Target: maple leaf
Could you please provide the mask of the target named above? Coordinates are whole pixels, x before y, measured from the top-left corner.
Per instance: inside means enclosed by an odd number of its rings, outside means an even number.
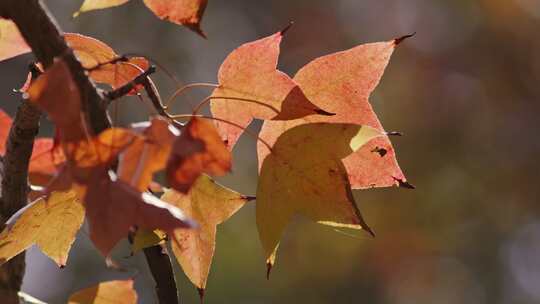
[[[208,0],[144,0],[144,2],[149,9],[159,18],[165,20],[178,24],[183,25],[187,27],[203,37],[207,38],[199,26],[207,4]]]
[[[55,149],[53,139],[49,138],[39,138],[34,141],[32,154],[30,160],[28,169],[30,182],[35,185],[46,185],[50,180],[54,176],[58,173],[58,168],[65,163],[65,155],[61,149]]]
[[[35,244],[39,247],[41,251],[53,260],[60,266],[64,266],[67,261],[69,251],[75,239],[76,234],[81,226],[84,219],[84,209],[82,205],[79,201],[74,191],[67,192],[53,192],[47,199],[40,198],[21,209],[10,218],[6,224],[7,226],[0,235],[0,260],[7,261]]]
[[[228,147],[232,149],[245,128],[249,125],[254,118],[268,120],[288,120],[302,117],[313,114],[331,114],[311,103],[293,80],[284,73],[276,69],[284,30],[268,37],[242,45],[231,53],[223,62],[218,73],[219,87],[213,91],[212,98],[219,98],[211,101],[211,111],[213,116],[236,124],[243,127],[243,129],[233,125],[218,121],[216,123],[221,136],[227,143]]]
[[[295,214],[301,214],[321,224],[356,229],[363,229],[371,233],[370,228],[366,225],[354,200],[345,168],[341,160],[360,148],[369,141],[381,135],[379,131],[370,127],[351,124],[310,123],[297,126],[288,130],[279,136],[264,160],[260,173],[257,192],[256,219],[260,237],[269,269],[274,263],[276,251],[282,234],[287,224]]]
[[[144,0],[145,5],[160,19],[169,21],[178,24],[186,26],[200,35],[206,37],[200,26],[201,19],[208,2],[207,0]],[[82,5],[76,13],[74,13],[74,17],[78,16],[82,12],[119,6],[128,2],[130,0],[85,0]]]
[[[108,63],[120,57],[111,47],[99,40],[88,36],[72,33],[66,33],[64,36],[65,40],[72,49],[84,68],[90,70],[89,75],[93,80],[99,83],[104,83],[109,85],[113,88],[119,87],[129,82],[146,70],[149,66],[148,61],[141,57],[136,57],[117,61],[113,63]]]
[[[206,175],[202,175],[197,180],[188,193],[184,194],[171,190],[166,191],[160,199],[184,210],[186,215],[196,220],[200,228],[196,230],[175,230],[174,235],[178,242],[173,242],[172,245],[173,252],[185,273],[193,284],[202,292],[205,288],[215,248],[216,226],[229,218],[241,208],[248,201],[247,197],[229,189],[217,183]]]
[[[169,156],[172,149],[173,142],[180,133],[175,127],[171,125],[164,119],[160,117],[156,117],[151,120],[150,125],[146,126],[142,132],[143,136],[139,137],[132,143],[126,149],[120,156],[118,171],[119,178],[140,191],[146,191],[151,183],[154,173],[165,168]]]
[[[26,43],[24,39],[21,35],[15,23],[10,20],[0,18],[0,61],[1,61],[27,53],[31,51],[30,47]]]
[[[119,6],[128,2],[130,1],[128,0],[85,0],[81,6],[78,11],[73,14],[73,17],[76,17],[80,15],[80,13],[87,12],[89,11],[102,9]]]
[[[214,125],[203,118],[194,117],[188,123],[182,131],[181,135],[175,140],[166,168],[166,174],[170,187],[183,193],[187,193],[191,186],[202,173],[206,173],[212,175],[223,175],[230,171],[232,164],[232,157],[230,152],[226,147],[220,137]]]
[[[150,230],[159,229],[171,234],[177,228],[192,228],[197,225],[185,216],[181,210],[162,201],[148,193],[142,193],[119,180],[113,173],[101,172],[96,172],[87,184],[87,189],[84,202],[90,229],[90,238],[103,255],[107,256],[119,240],[127,236],[131,226]]]
[[[84,119],[82,119],[82,105],[80,93],[76,85],[73,80],[71,73],[66,63],[62,60],[56,60],[53,65],[49,68],[32,83],[25,94],[28,96],[29,100],[36,104],[47,113],[51,121],[53,121],[63,141],[79,141],[85,139],[88,129],[84,125]]]
[[[128,280],[121,280],[105,282],[99,284],[79,291],[71,295],[68,301],[68,304],[118,304],[120,303],[125,304],[137,304],[137,294],[134,288],[134,281],[130,279]]]
[[[318,122],[341,123],[349,123],[370,126],[384,133],[384,130],[369,102],[368,98],[379,82],[397,44],[407,36],[390,41],[365,44],[343,51],[320,57],[312,61],[298,71],[294,78],[310,101],[322,108],[336,114],[332,116],[311,116],[292,121],[265,121],[259,135],[263,139],[270,144],[274,143],[282,132],[301,124]],[[386,135],[372,141],[344,160],[352,187],[357,188],[383,187],[396,185],[396,181],[404,182],[405,178],[397,162],[394,149]],[[263,144],[259,143],[258,148],[259,168],[269,152]]]

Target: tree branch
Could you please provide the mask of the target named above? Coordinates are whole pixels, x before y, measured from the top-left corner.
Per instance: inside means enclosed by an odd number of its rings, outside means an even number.
[[[26,205],[29,186],[28,185],[28,170],[29,162],[32,152],[34,139],[39,129],[39,119],[41,114],[40,110],[30,103],[26,101],[22,101],[17,112],[12,126],[11,127],[7,143],[6,155],[3,159],[2,182],[0,202],[0,228],[3,230],[5,223],[13,214]],[[20,290],[25,269],[25,254],[23,252],[6,263],[0,270],[0,296],[8,302],[18,303],[18,299],[17,292]]]
[[[55,57],[62,56],[69,68],[81,95],[84,113],[87,121],[92,130],[96,134],[111,126],[106,110],[106,101],[96,88],[92,81],[87,76],[82,66],[66,43],[58,26],[43,4],[38,0],[0,0],[0,16],[14,21],[22,35],[38,60],[47,68],[53,64]],[[177,303],[177,292],[172,273],[172,268],[169,259],[158,258],[148,253],[147,258],[158,287],[157,292],[160,303]],[[7,281],[16,281],[18,277],[7,277]],[[20,270],[18,274],[21,279],[24,270]],[[146,248],[145,251],[155,251],[155,248]],[[166,281],[174,283],[171,284],[161,284]]]

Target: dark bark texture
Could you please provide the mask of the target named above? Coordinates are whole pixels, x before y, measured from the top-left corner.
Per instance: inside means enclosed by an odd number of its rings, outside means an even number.
[[[95,135],[111,126],[106,110],[107,101],[87,76],[82,66],[64,40],[62,32],[42,2],[38,0],[0,0],[0,17],[13,20],[37,59],[46,68],[52,65],[56,57],[61,57],[68,65],[81,95],[83,108],[87,123]],[[27,179],[28,163],[31,154],[34,137],[38,130],[39,112],[33,105],[23,102],[18,112],[8,140],[9,142],[4,162],[4,178],[2,182],[2,197],[0,203],[0,226],[15,212],[26,204],[28,187]],[[172,268],[169,258],[161,252],[160,246],[145,249],[145,255],[152,273],[156,282],[156,291],[160,303],[174,304],[178,303],[177,292],[172,273]],[[20,289],[24,272],[24,255],[22,254],[0,268],[0,303],[17,303],[16,294]],[[20,117],[18,126],[17,117]]]

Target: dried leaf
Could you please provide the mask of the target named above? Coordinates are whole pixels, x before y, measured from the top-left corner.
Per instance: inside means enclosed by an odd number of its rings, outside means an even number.
[[[79,201],[74,191],[67,192],[52,192],[48,199],[42,198],[38,199],[17,212],[6,224],[7,226],[0,235],[0,259],[9,260],[35,243],[40,248],[42,252],[52,259],[60,266],[65,265],[67,260],[69,251],[75,239],[75,236],[81,225],[84,219],[84,209]]]
[[[370,140],[381,135],[379,131],[364,125],[315,123],[301,125],[288,130],[280,135],[272,147],[272,152],[265,158],[260,173],[257,194],[256,214],[257,226],[269,267],[274,263],[275,255],[281,236],[287,224],[295,214],[301,214],[321,224],[371,231],[364,221],[355,203],[342,159],[360,148]]]
[[[232,164],[232,157],[230,152],[225,146],[213,124],[204,119],[195,117],[191,119],[174,143],[172,152],[168,161],[166,171],[167,176],[170,187],[183,193],[187,193],[192,185],[202,173],[213,175],[223,175],[230,171]]]
[[[300,124],[319,122],[360,124],[372,127],[382,132],[384,131],[368,100],[369,96],[379,82],[394,50],[398,40],[366,44],[344,51],[317,58],[298,71],[294,78],[306,95],[308,99],[321,108],[336,114],[335,116],[311,116],[293,121],[265,121],[259,136],[272,145],[282,132]],[[405,178],[397,162],[394,149],[386,135],[372,141],[344,160],[352,187],[357,188],[383,187],[396,185],[396,179],[405,181]],[[259,167],[269,152],[260,142],[258,146]],[[378,153],[371,152],[376,148],[383,149],[387,152],[383,157]]]
[[[68,301],[68,304],[137,304],[137,294],[134,288],[134,282],[131,280],[121,280],[105,282],[101,283],[98,285],[81,290],[71,295]]]
[[[254,118],[261,119],[289,120],[313,114],[329,114],[311,103],[293,80],[284,73],[276,69],[280,50],[280,44],[283,34],[279,32],[268,37],[242,45],[231,53],[225,60],[219,69],[218,78],[220,87],[214,90],[211,97],[228,97],[237,99],[219,99],[211,101],[211,110],[214,117],[229,121],[246,128]],[[244,130],[233,125],[217,121],[218,131],[231,149]]]
[[[173,252],[184,271],[192,283],[199,289],[205,289],[208,276],[215,248],[216,226],[226,220],[239,210],[247,201],[246,196],[240,194],[222,186],[207,176],[201,175],[190,190],[188,194],[182,194],[173,190],[169,190],[165,192],[161,199],[184,210],[185,214],[195,220],[199,223],[200,228],[196,230],[175,230],[174,235],[178,241],[172,243]]]
[[[84,204],[90,230],[90,238],[103,255],[107,256],[119,240],[127,236],[131,226],[150,230],[159,229],[169,233],[178,228],[192,228],[195,224],[185,216],[181,210],[162,201],[148,193],[142,193],[119,180],[111,173],[95,171],[93,176],[88,183]]]
[[[178,24],[183,25],[189,28],[200,35],[206,37],[200,26],[201,19],[208,2],[207,0],[144,0],[144,2],[149,9],[159,18],[165,20]]]
[[[30,47],[26,43],[24,39],[21,35],[16,25],[10,20],[0,18],[0,61],[2,61],[26,53],[31,52]]]

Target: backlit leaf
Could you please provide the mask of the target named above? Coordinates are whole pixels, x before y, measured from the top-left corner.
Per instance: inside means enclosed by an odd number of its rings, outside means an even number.
[[[40,198],[20,210],[7,222],[7,226],[0,235],[0,259],[9,260],[35,243],[41,251],[52,259],[60,266],[65,265],[67,260],[69,251],[75,239],[75,236],[81,225],[84,219],[84,209],[79,201],[74,191],[68,192],[55,192],[51,193],[48,199]]]
[[[182,209],[186,215],[197,221],[200,227],[195,230],[175,230],[174,235],[178,241],[172,243],[173,252],[184,271],[192,283],[199,289],[205,289],[208,276],[215,248],[216,226],[226,220],[239,210],[247,201],[246,196],[240,194],[220,185],[207,176],[202,174],[197,180],[188,193],[184,194],[171,190],[166,191],[161,199]]]
[[[141,57],[129,58],[127,62],[122,61],[118,61],[114,63],[104,64],[119,57],[113,49],[106,44],[99,40],[88,36],[72,33],[66,33],[64,36],[69,46],[73,49],[75,54],[82,64],[85,69],[92,69],[89,74],[94,81],[107,84],[114,88],[120,87],[132,80],[149,67],[148,61]]]
[[[137,294],[134,288],[134,284],[133,280],[118,280],[116,281],[103,282],[98,285],[81,290],[71,295],[68,301],[68,304],[137,304]]]
[[[183,193],[187,193],[191,186],[202,173],[206,173],[212,175],[223,175],[230,171],[232,164],[232,157],[230,151],[227,149],[213,124],[202,118],[193,117],[183,129],[181,134],[174,143],[172,152],[168,161],[166,171],[167,176],[170,187]]]
[[[30,86],[27,92],[28,98],[48,114],[48,116],[55,125],[63,141],[79,141],[86,138],[86,130],[89,130],[83,126],[84,120],[82,117],[82,105],[80,93],[73,79],[70,71],[66,63],[62,60],[57,60],[54,64],[35,80]]]
[[[282,31],[268,37],[252,42],[244,44],[229,54],[221,66],[218,75],[219,87],[212,92],[212,97],[228,97],[237,99],[216,99],[211,101],[212,116],[232,122],[246,128],[254,118],[269,120],[288,120],[302,117],[313,114],[328,114],[311,103],[293,80],[284,73],[276,69],[280,50],[280,43],[283,36]],[[216,124],[221,135],[231,149],[244,130],[233,125],[217,121]]]
[[[261,168],[257,192],[256,216],[259,233],[268,265],[271,266],[274,262],[276,250],[285,227],[295,214],[301,214],[321,224],[371,231],[364,221],[354,200],[345,168],[341,160],[360,148],[372,139],[381,135],[377,130],[364,126],[349,124],[314,123],[297,126],[282,133],[272,147],[272,151],[265,159]]]
[[[379,82],[399,39],[393,41],[366,44],[344,51],[317,58],[299,70],[293,79],[298,83],[308,99],[321,108],[336,114],[335,116],[311,116],[292,121],[265,121],[259,136],[271,145],[284,131],[300,124],[318,122],[341,123],[349,123],[369,126],[383,132],[383,128],[369,102],[368,98]],[[394,150],[387,136],[383,136],[372,141],[344,160],[351,184],[353,188],[359,188],[382,187],[396,185],[396,180],[406,180],[397,162]],[[263,145],[259,143],[258,150],[259,166],[261,167],[268,151]],[[387,152],[381,155],[375,151],[383,149]]]
[[[206,0],[144,0],[144,2],[149,9],[159,18],[165,20],[178,24],[186,26],[200,35],[206,37],[200,27],[201,20],[208,1]]]
[[[150,185],[154,173],[165,168],[174,141],[180,133],[164,119],[159,117],[153,118],[150,125],[144,129],[141,136],[134,141],[121,155],[118,169],[118,173],[120,180],[124,181],[140,191],[146,191]]]
[[[108,256],[110,252],[117,242],[128,235],[131,227],[136,227],[150,230],[159,229],[169,233],[178,228],[192,228],[195,224],[185,216],[181,210],[162,201],[148,193],[142,193],[121,181],[111,173],[96,171],[87,184],[87,191],[84,200],[90,231],[90,238],[98,249],[104,256]]]
[[[108,8],[122,5],[123,4],[128,2],[130,0],[85,0],[77,12],[75,12],[73,16],[76,17],[81,13],[89,11]]]
[[[21,35],[16,25],[10,20],[0,18],[0,61],[2,61],[31,51],[30,47],[26,43],[24,39]]]

